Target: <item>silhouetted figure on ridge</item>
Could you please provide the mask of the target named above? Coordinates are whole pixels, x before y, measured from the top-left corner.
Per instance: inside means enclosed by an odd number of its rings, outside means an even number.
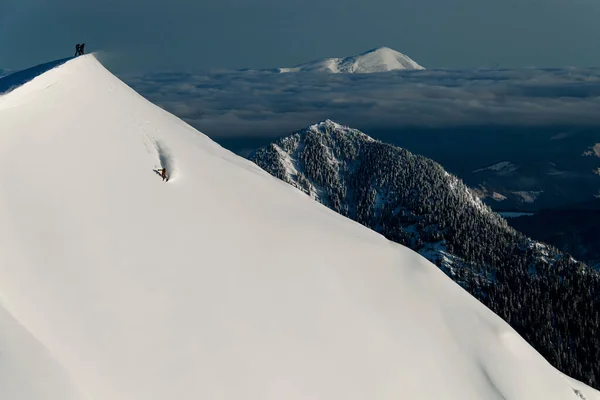
[[[76,44],[76,50],[75,55],[76,57],[84,54],[84,49],[85,43],[80,43],[82,44]]]

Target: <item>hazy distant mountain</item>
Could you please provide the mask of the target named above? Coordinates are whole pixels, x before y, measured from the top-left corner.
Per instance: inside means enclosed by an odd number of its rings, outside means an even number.
[[[597,128],[589,127],[574,127],[570,129],[548,126],[466,127],[393,129],[371,128],[368,121],[363,123],[371,136],[440,162],[448,171],[458,176],[471,188],[476,190],[484,202],[496,211],[510,211],[537,212],[544,209],[572,209],[583,203],[587,203],[600,193],[600,176],[596,172],[600,166],[600,157],[595,156],[594,145],[599,142]]]
[[[577,146],[576,137],[571,137],[571,144],[564,140],[558,144],[555,139],[548,142],[547,150],[538,148],[531,149],[529,158],[516,156],[515,159],[509,159],[462,173],[461,177],[471,186],[486,203],[496,210],[515,210],[535,212],[546,209],[574,209],[581,203],[587,203],[600,193],[600,143],[585,148]],[[559,151],[555,148],[562,145]],[[519,149],[515,151],[523,152]]]
[[[390,48],[384,47],[380,47],[355,56],[343,58],[329,58],[306,63],[290,68],[280,68],[279,71],[283,73],[294,72],[319,72],[342,73],[370,73],[385,72],[395,70],[423,70],[425,69],[407,56]]]
[[[524,215],[508,219],[509,224],[529,236],[553,245],[561,250],[565,251],[594,268],[600,269],[600,231],[598,227],[600,219],[600,210],[596,209],[583,209],[547,210],[531,215]]]
[[[600,358],[600,276],[588,267],[553,248],[534,241],[508,226],[505,220],[485,206],[469,188],[434,161],[373,139],[362,132],[326,120],[253,152],[250,159],[273,175],[289,183],[330,208],[384,235],[389,239],[410,247],[435,263],[450,276],[508,322],[557,367],[599,387],[600,369],[596,361]],[[512,168],[507,164],[494,166],[491,170],[503,170]],[[577,304],[577,313],[573,309],[573,304]]]
[[[600,191],[600,179],[598,175],[598,168],[594,166],[572,166],[563,169],[557,168],[554,163],[533,163],[525,166],[513,166],[513,170],[506,168],[499,170],[492,170],[488,169],[473,173],[464,177],[467,182],[471,184],[482,200],[497,210],[516,210],[534,212],[546,209],[572,209],[576,204],[592,200]]]

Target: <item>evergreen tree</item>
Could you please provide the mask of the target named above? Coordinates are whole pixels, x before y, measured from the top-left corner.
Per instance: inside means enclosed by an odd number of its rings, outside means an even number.
[[[532,240],[508,226],[507,222],[482,203],[465,184],[433,161],[400,148],[374,140],[361,132],[326,121],[282,139],[253,153],[249,158],[266,171],[296,187],[330,208],[420,253],[438,266],[449,276],[512,326],[553,365],[565,373],[594,387],[600,388],[600,274],[552,247]]]

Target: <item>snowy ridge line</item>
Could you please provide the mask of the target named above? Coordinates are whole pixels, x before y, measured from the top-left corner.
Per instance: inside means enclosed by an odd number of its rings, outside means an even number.
[[[0,96],[4,95],[34,79],[45,72],[58,67],[73,58],[66,58],[48,63],[41,64],[25,70],[3,75],[0,69]]]
[[[0,327],[0,349],[14,350],[14,357],[0,357],[0,398],[26,400],[149,400],[215,398],[226,400],[311,399],[426,399],[473,400],[505,398],[562,400],[575,399],[572,387],[517,333],[418,254],[318,204],[215,143],[185,123],[139,96],[89,55],[69,61],[2,97],[0,104],[0,216],[0,291],[3,301],[25,329],[6,337],[8,322]],[[147,133],[176,159],[177,180],[166,184],[151,170],[158,161]],[[29,339],[29,330],[55,358],[47,360]],[[595,400],[598,392],[581,384],[581,392]],[[68,171],[67,179],[56,179],[56,171]],[[58,364],[74,374],[66,377]],[[8,376],[14,385],[3,384]]]

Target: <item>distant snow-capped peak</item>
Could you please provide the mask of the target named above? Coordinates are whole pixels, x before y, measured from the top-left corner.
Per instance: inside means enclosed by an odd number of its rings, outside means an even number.
[[[329,58],[306,63],[290,68],[280,68],[279,72],[283,73],[292,72],[319,72],[342,73],[368,73],[385,72],[395,70],[422,70],[426,69],[418,64],[408,56],[392,49],[385,47],[380,47],[354,56],[342,58]]]

